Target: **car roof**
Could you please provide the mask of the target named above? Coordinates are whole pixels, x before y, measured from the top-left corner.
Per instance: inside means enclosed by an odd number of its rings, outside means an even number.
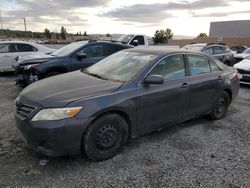
[[[130,47],[134,47],[134,46],[122,43],[123,42],[108,40],[90,40],[89,43],[104,43],[116,45]]]
[[[31,42],[18,40],[13,41],[14,40],[10,41],[0,41],[0,44],[10,43],[10,44],[14,43],[18,43],[29,44],[34,44],[34,42]],[[36,44],[36,43],[35,42],[35,44]]]
[[[132,48],[124,50],[124,51],[129,52],[142,53],[154,55],[164,55],[178,53],[183,53],[188,54],[186,53],[195,54],[205,54],[201,52],[196,52],[184,50],[178,49],[179,50],[175,49],[171,49],[167,48],[166,49],[162,48],[158,49],[159,48],[147,47],[139,47],[135,48]]]

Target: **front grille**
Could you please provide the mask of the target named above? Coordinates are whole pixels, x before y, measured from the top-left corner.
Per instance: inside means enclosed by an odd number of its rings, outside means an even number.
[[[237,69],[240,74],[250,74],[250,71],[248,71],[241,69]]]
[[[33,111],[34,109],[35,111],[35,107],[30,106],[25,104],[20,104],[16,106],[16,114],[22,119],[26,119]]]

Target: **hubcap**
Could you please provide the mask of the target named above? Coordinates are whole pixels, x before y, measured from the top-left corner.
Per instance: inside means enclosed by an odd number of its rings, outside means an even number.
[[[107,149],[111,147],[116,143],[118,135],[118,131],[116,129],[113,125],[106,125],[98,130],[98,132],[96,136],[96,141],[95,141],[97,148],[102,149]]]
[[[216,113],[219,114],[223,113],[226,108],[226,101],[222,96],[218,101],[216,107]]]

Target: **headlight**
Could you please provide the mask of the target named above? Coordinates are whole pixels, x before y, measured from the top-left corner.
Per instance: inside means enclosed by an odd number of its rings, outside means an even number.
[[[40,111],[33,117],[31,121],[35,121],[52,120],[59,120],[73,117],[77,115],[80,111],[83,108],[81,107],[72,107],[68,108],[52,108],[44,109]]]
[[[38,65],[40,64],[30,64],[32,65],[27,65],[23,68],[26,70],[28,70],[37,66]]]

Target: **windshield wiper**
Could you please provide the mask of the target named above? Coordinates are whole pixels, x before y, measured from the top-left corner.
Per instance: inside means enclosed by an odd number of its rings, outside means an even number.
[[[86,71],[82,71],[85,73],[94,77],[104,80],[108,80],[108,79],[102,76],[97,74],[91,73],[85,70]]]

